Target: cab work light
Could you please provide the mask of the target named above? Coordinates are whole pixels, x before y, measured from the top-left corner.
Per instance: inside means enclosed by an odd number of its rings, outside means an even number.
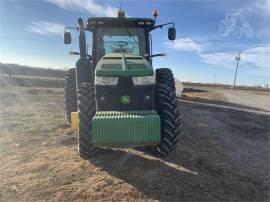
[[[151,84],[155,84],[155,76],[142,76],[138,77],[132,77],[132,78],[134,85],[144,85]]]

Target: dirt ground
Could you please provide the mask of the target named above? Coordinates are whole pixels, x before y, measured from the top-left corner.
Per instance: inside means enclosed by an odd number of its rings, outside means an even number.
[[[177,149],[171,156],[164,159],[157,158],[150,155],[142,148],[130,149],[103,149],[90,161],[81,160],[77,153],[77,134],[65,125],[63,94],[62,89],[8,88],[0,88],[0,201],[59,201],[126,200],[201,201],[209,200],[234,201],[269,201],[269,129],[270,117],[268,109],[231,102],[227,94],[217,91],[200,90],[191,87],[186,89],[179,103],[182,114],[182,137]]]

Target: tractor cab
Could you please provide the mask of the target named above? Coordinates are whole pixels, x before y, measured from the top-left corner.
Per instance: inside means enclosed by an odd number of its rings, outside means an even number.
[[[105,55],[109,53],[119,53],[130,54],[148,57],[150,53],[151,42],[149,33],[154,27],[155,22],[153,19],[145,18],[125,18],[123,13],[119,12],[117,18],[104,17],[102,18],[89,18],[86,25],[88,30],[93,33],[93,39],[92,54],[94,59],[93,62],[95,64]],[[147,58],[149,61],[150,63],[150,58]]]
[[[167,25],[173,25],[173,26],[168,29],[168,36],[169,40],[175,40],[176,31],[174,27],[174,23],[172,22],[167,23],[155,26],[156,21],[157,13],[156,9],[152,12],[155,19],[149,18],[129,18],[125,17],[125,12],[120,9],[117,17],[94,17],[88,18],[86,23],[86,27],[81,27],[79,22],[79,28],[76,29],[89,31],[92,32],[92,51],[91,58],[94,68],[99,60],[108,53],[124,53],[136,55],[145,57],[152,64],[152,58],[158,56],[163,56],[166,54],[152,54],[152,38],[150,32],[155,29],[160,28]],[[69,32],[65,32],[64,38],[67,45],[71,42],[71,35]],[[66,27],[66,29],[71,29],[76,27]],[[78,55],[81,53],[72,52]],[[85,45],[80,43],[80,47]],[[81,20],[82,24],[84,22]]]

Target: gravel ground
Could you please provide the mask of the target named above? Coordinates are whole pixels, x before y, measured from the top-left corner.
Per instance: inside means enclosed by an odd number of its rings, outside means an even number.
[[[77,153],[77,134],[66,126],[64,115],[63,91],[58,89],[12,88],[0,88],[0,95],[0,180],[0,201],[56,201],[129,200],[196,201],[214,200],[219,201],[269,201],[269,124],[270,118],[267,108],[260,107],[268,104],[269,94],[266,98],[266,102],[257,106],[261,99],[247,100],[252,96],[237,92],[231,93],[214,89],[204,89],[188,87],[179,101],[182,119],[182,136],[177,149],[170,157],[162,159],[151,156],[143,148],[129,149],[103,149],[93,158],[89,161],[80,160]],[[234,103],[237,96],[245,96]],[[247,106],[242,102],[251,102]]]
[[[195,89],[205,91],[203,94],[206,92],[214,93],[215,92],[220,94],[223,95],[220,101],[222,100],[233,104],[238,104],[240,108],[241,107],[245,109],[247,108],[245,107],[250,107],[256,109],[260,111],[266,111],[270,112],[270,90],[266,91],[246,90],[242,90],[236,89],[238,90],[231,89],[219,88],[207,87],[189,86],[185,86],[185,88],[190,89]]]

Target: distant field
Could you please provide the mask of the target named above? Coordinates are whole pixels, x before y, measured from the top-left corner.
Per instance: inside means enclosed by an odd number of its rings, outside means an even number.
[[[13,64],[6,64],[0,63],[0,75],[2,74],[11,76],[11,77],[15,75],[27,76],[36,77],[49,77],[60,78],[64,78],[65,74],[65,70],[58,69],[54,69],[42,68],[25,66]]]
[[[64,84],[65,70],[53,69],[39,68],[23,66],[10,64],[1,64],[0,62],[0,85],[1,87],[6,86],[11,86],[32,87],[37,87],[58,88],[63,88]]]
[[[64,79],[66,70],[56,69],[40,68],[24,66],[13,64],[6,64],[0,63],[0,86],[10,86],[33,87],[41,87],[56,88],[60,88],[64,87]],[[190,85],[198,87],[209,87],[218,88],[231,89],[234,87],[230,85],[218,84],[210,84],[186,82],[183,82],[184,86],[190,86]],[[237,86],[236,89],[245,90],[267,91],[270,92],[270,88],[266,88],[254,86],[255,87],[247,86]],[[181,81],[175,79],[176,83]]]
[[[41,77],[25,76],[17,75],[13,76],[10,78],[6,75],[0,75],[0,87],[8,86],[12,86],[31,87],[38,87],[57,88],[63,88],[64,86],[64,78]]]

